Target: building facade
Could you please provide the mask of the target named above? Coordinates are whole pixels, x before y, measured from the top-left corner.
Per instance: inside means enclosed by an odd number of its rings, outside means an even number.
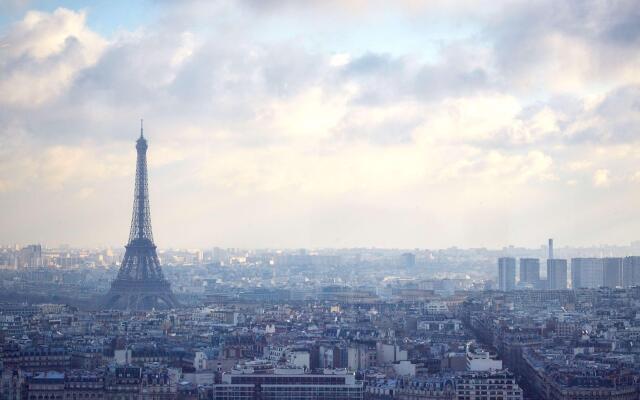
[[[567,260],[563,259],[547,259],[547,290],[556,290],[567,289]]]
[[[628,256],[623,259],[623,286],[627,287],[640,286],[640,256]]]
[[[515,258],[509,257],[503,257],[498,259],[498,286],[499,290],[504,291],[511,291],[515,289],[516,267],[516,262]]]
[[[623,259],[618,257],[614,257],[610,258],[603,258],[603,286],[611,288],[622,287],[623,285]]]
[[[355,380],[355,375],[342,370],[327,370],[322,374],[306,374],[302,368],[279,368],[257,371],[253,368],[236,369],[230,373],[223,374],[221,383],[213,386],[213,400],[248,400],[257,398],[266,399],[292,399],[309,400],[314,399],[337,400],[362,400],[364,396],[364,388],[362,383]]]
[[[520,261],[520,282],[519,280],[521,286],[530,286],[535,289],[539,288],[540,284],[540,262],[538,258],[521,258]]]
[[[572,287],[573,289],[584,288],[597,288],[603,286],[603,278],[604,274],[603,265],[603,259],[599,258],[571,258],[571,267]]]

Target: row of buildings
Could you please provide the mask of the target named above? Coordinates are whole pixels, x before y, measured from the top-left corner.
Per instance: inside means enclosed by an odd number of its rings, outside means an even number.
[[[529,398],[553,400],[625,400],[638,399],[640,395],[640,320],[637,311],[640,304],[640,291],[638,287],[612,289],[608,288],[564,290],[532,290],[480,293],[470,297],[463,306],[462,318],[474,332],[481,342],[497,351],[504,363],[515,375],[518,382]]]
[[[607,287],[611,288],[622,287],[629,287],[640,285],[640,256],[597,258],[593,257],[583,258],[571,258],[570,264],[564,259],[546,259],[546,279],[541,278],[540,269],[540,258],[522,258],[518,259],[519,267],[519,279],[516,281],[516,258],[510,257],[502,257],[498,259],[498,288],[502,291],[509,291],[517,289],[537,289],[560,290],[570,288],[590,288]]]
[[[233,299],[213,297],[204,304],[171,310],[131,311],[107,310],[92,312],[57,304],[0,304],[0,400],[49,399],[328,399],[495,399],[521,400],[523,392],[496,354],[475,341],[473,334],[460,319],[459,310],[466,298],[466,293],[439,294],[410,287],[397,287],[398,296],[389,301],[373,296],[358,297],[357,303],[336,288],[331,288],[322,299],[300,300],[241,297]]]

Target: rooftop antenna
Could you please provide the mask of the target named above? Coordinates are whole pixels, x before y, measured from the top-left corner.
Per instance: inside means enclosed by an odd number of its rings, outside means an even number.
[[[139,120],[141,121],[141,129],[140,133],[141,133],[140,137],[143,138],[143,119]]]

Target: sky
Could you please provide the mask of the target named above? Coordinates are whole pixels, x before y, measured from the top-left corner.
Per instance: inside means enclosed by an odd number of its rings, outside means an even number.
[[[627,244],[640,238],[640,10],[635,1],[527,1],[229,0],[55,1],[0,0],[0,243],[90,246],[123,246],[127,240],[131,215],[139,119],[144,118],[148,143],[151,214],[156,244],[161,247],[235,247],[252,248],[385,247],[390,248],[501,247],[510,244],[537,247],[553,236],[559,245]]]

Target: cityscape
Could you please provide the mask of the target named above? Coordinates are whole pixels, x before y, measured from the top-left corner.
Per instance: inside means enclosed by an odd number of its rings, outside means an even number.
[[[0,120],[0,326],[0,400],[279,400],[631,400],[640,398],[640,222],[638,182],[638,62],[640,14],[633,2],[538,3],[338,2],[138,2],[34,2],[7,1],[0,10]],[[493,115],[514,114],[514,120],[496,122]],[[581,61],[598,67],[565,70]],[[526,51],[541,70],[529,71]],[[484,101],[500,92],[513,99]],[[424,111],[438,116],[416,123]],[[339,89],[347,99],[331,97]]]
[[[542,249],[402,250],[351,249],[243,251],[239,249],[167,250],[158,255],[152,234],[147,163],[148,146],[142,126],[136,144],[137,155],[133,209],[129,239],[123,255],[110,250],[45,249],[39,244],[1,249],[3,301],[0,305],[2,349],[2,392],[5,399],[111,398],[116,399],[228,399],[281,398],[320,399],[517,399],[532,398],[636,398],[640,391],[635,369],[638,346],[633,343],[639,331],[634,324],[640,295],[640,256],[615,256],[635,248],[564,249],[564,253],[578,255],[594,252],[607,256],[559,258],[552,238]],[[546,277],[541,277],[539,252],[546,250]],[[497,257],[497,276],[491,272],[491,261],[504,252],[520,256]]]

